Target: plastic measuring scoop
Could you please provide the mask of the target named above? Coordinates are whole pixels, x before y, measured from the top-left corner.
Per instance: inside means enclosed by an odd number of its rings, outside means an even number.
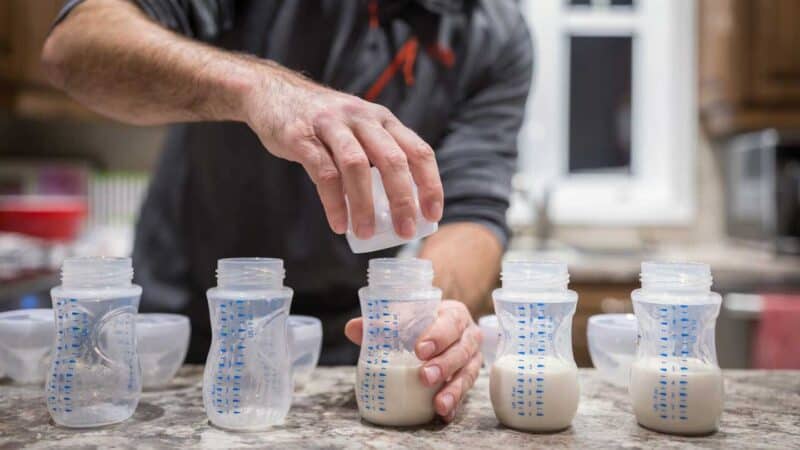
[[[50,360],[55,331],[54,317],[52,309],[25,309],[8,311],[0,313],[0,372],[3,372],[15,382],[20,383],[41,383],[45,378]]]
[[[349,246],[354,253],[362,253],[371,252],[401,245],[433,234],[438,228],[438,224],[427,220],[422,215],[418,199],[418,193],[416,185],[412,182],[413,190],[417,212],[416,221],[416,234],[410,239],[403,239],[395,233],[388,199],[378,168],[372,167],[370,173],[371,177],[375,222],[374,235],[368,239],[359,239],[354,232],[348,204],[348,225],[346,236]]]

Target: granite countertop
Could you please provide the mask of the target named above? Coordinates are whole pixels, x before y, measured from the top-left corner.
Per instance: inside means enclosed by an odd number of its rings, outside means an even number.
[[[167,389],[144,393],[135,415],[126,422],[97,429],[73,430],[54,426],[45,408],[41,388],[0,383],[0,448],[41,448],[45,447],[92,448],[281,448],[376,448],[397,447],[446,449],[549,447],[566,448],[684,448],[701,447],[724,448],[798,448],[800,444],[800,371],[724,371],[726,400],[720,431],[710,436],[689,438],[655,433],[637,426],[625,391],[608,385],[599,380],[593,369],[580,369],[581,403],[571,428],[555,434],[528,434],[498,426],[489,401],[487,373],[482,374],[453,424],[437,423],[413,429],[381,428],[367,424],[359,419],[353,391],[354,367],[318,368],[309,386],[296,394],[285,424],[267,432],[247,433],[226,432],[209,425],[203,410],[201,396],[202,366],[185,366]]]

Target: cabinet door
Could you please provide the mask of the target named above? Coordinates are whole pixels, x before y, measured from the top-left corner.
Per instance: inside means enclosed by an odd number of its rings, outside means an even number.
[[[758,102],[779,105],[800,104],[800,23],[800,0],[757,0],[752,2],[753,32],[753,49],[752,82],[753,96]]]
[[[0,1],[0,80],[10,78],[12,69],[11,58],[11,2],[7,1]]]

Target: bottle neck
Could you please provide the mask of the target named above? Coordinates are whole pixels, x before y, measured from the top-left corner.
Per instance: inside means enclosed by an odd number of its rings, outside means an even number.
[[[285,274],[282,260],[275,258],[227,258],[218,260],[217,273],[217,283],[220,288],[247,290],[279,289],[283,287],[283,281]]]
[[[433,269],[431,261],[422,259],[412,258],[378,258],[369,260],[368,274],[367,272],[368,284],[371,287],[391,287],[424,288],[432,286],[433,278]]]
[[[713,281],[709,265],[700,263],[642,262],[640,278],[642,289],[646,291],[674,291],[698,293],[709,293]]]
[[[569,276],[566,264],[553,262],[513,261],[504,261],[501,275],[502,285],[503,289],[514,290],[537,291],[558,291],[567,290],[569,280]]]
[[[133,274],[131,258],[89,257],[77,257],[75,258],[68,258],[63,262],[61,273],[62,286],[69,288],[108,288],[127,287],[131,285]]]

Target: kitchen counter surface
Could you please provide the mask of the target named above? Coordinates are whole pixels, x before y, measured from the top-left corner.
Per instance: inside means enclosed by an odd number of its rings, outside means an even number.
[[[354,371],[352,367],[318,368],[310,384],[297,395],[285,424],[267,432],[249,433],[226,432],[209,425],[203,410],[201,396],[202,366],[185,366],[167,389],[144,393],[134,417],[123,423],[96,429],[72,430],[54,426],[45,408],[41,388],[0,383],[0,448],[41,448],[55,446],[73,448],[266,448],[379,448],[396,447],[445,449],[558,447],[563,448],[796,448],[800,445],[800,371],[725,371],[726,404],[719,433],[704,437],[683,437],[660,434],[637,426],[625,391],[602,383],[593,369],[580,369],[581,403],[571,428],[555,434],[528,434],[501,427],[496,421],[489,400],[487,374],[482,374],[453,424],[435,423],[421,428],[401,429],[375,427],[359,420],[353,391]]]

